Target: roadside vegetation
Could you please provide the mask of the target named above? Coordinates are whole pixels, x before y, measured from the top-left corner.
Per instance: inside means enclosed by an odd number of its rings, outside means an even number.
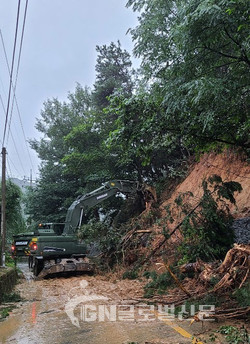
[[[0,321],[4,320],[7,316],[8,317],[12,310],[17,307],[17,303],[21,301],[22,300],[20,294],[15,292],[10,292],[12,293],[7,293],[3,295],[0,306]]]
[[[206,152],[237,152],[247,161],[249,157],[249,69],[250,65],[249,48],[249,7],[247,1],[203,0],[180,1],[146,0],[129,0],[126,6],[138,13],[138,26],[129,30],[134,43],[134,54],[142,60],[140,70],[134,70],[129,53],[122,48],[119,41],[97,47],[96,78],[92,88],[78,84],[69,92],[67,100],[62,102],[55,98],[46,100],[36,123],[41,138],[30,140],[30,144],[41,160],[40,178],[35,188],[29,190],[25,199],[27,220],[33,227],[39,222],[63,222],[68,208],[77,197],[98,187],[105,181],[116,179],[129,179],[153,185],[159,199],[164,189],[172,187],[187,175],[190,163]],[[203,288],[223,290],[227,286],[230,291],[230,298],[234,298],[240,306],[246,292],[244,279],[246,275],[244,259],[246,252],[235,247],[235,270],[243,267],[237,275],[238,283],[218,285],[229,270],[213,275],[209,273],[213,264],[223,261],[227,252],[233,248],[234,236],[231,229],[232,217],[227,203],[235,203],[234,193],[242,190],[240,183],[224,180],[217,174],[203,181],[203,194],[195,205],[190,192],[181,195],[166,208],[163,216],[157,203],[146,204],[139,199],[133,200],[116,197],[89,211],[85,216],[84,224],[78,233],[79,239],[85,240],[97,252],[100,271],[107,271],[123,266],[123,278],[137,278],[143,275],[149,279],[144,294],[149,298],[157,294],[166,294],[168,288],[187,278],[202,278],[198,273],[206,271],[209,277]],[[145,268],[153,256],[161,259],[166,268],[163,273]],[[153,247],[150,254],[148,248],[158,234],[153,232],[151,227],[157,225],[163,238],[159,247]],[[179,241],[171,244],[177,249],[170,258],[163,247],[179,232]],[[181,272],[185,264],[199,262],[201,270]],[[9,235],[14,234],[17,227],[9,216]],[[16,193],[14,199],[19,200],[20,196],[11,184],[8,189]],[[19,214],[18,204],[11,203],[15,214]],[[23,221],[19,215],[15,217],[23,229]]]
[[[55,98],[46,100],[36,126],[42,138],[29,141],[41,160],[40,179],[35,189],[30,190],[26,198],[26,210],[30,223],[45,222],[63,222],[68,208],[75,198],[100,186],[102,182],[114,179],[129,179],[147,183],[155,188],[159,198],[164,189],[173,187],[186,176],[190,163],[206,152],[236,152],[247,160],[249,155],[249,69],[250,65],[249,48],[249,7],[245,0],[195,1],[129,0],[126,6],[138,13],[138,26],[129,30],[134,43],[134,54],[142,60],[140,70],[134,70],[130,55],[121,46],[119,41],[97,47],[96,78],[92,88],[77,84],[75,90],[69,92],[68,99],[62,103]],[[79,238],[86,241],[98,255],[97,262],[101,271],[109,271],[117,266],[124,266],[123,278],[138,278],[153,255],[160,255],[170,269],[161,274],[155,271],[146,272],[150,280],[146,287],[146,294],[153,295],[155,290],[163,294],[167,286],[175,283],[171,271],[180,281],[186,277],[178,274],[181,265],[200,261],[205,271],[207,263],[223,260],[227,252],[233,247],[234,237],[231,227],[232,217],[227,204],[235,203],[234,192],[241,192],[241,185],[233,181],[225,181],[217,174],[203,181],[203,193],[195,207],[191,192],[180,195],[166,210],[163,218],[158,204],[147,204],[118,197],[103,203],[101,207],[91,209],[85,216],[85,223],[78,233]],[[160,227],[163,240],[159,248],[153,248],[149,256],[147,248],[158,234],[151,230],[152,225]],[[175,244],[176,252],[170,260],[163,247],[178,233],[182,239]],[[216,286],[222,276],[210,277],[210,287]],[[194,271],[189,273],[190,278],[196,276]]]
[[[63,222],[69,205],[79,195],[99,187],[102,182],[113,179],[130,179],[152,183],[159,191],[166,180],[184,177],[191,157],[210,150],[221,151],[227,148],[249,152],[249,88],[249,48],[248,23],[249,9],[246,1],[171,1],[129,0],[126,6],[138,12],[139,18],[138,27],[128,30],[134,42],[134,54],[142,60],[141,70],[134,70],[129,53],[121,47],[120,42],[112,42],[108,45],[97,46],[96,79],[92,88],[77,84],[75,90],[69,92],[68,99],[62,103],[55,98],[46,100],[35,127],[40,132],[41,138],[31,140],[30,144],[42,161],[40,172],[40,179],[36,188],[30,191],[26,200],[26,211],[31,221]],[[114,218],[124,204],[124,199],[116,199],[102,205],[102,218]],[[96,221],[96,211],[87,214],[86,223]]]
[[[12,240],[13,235],[26,231],[26,224],[22,208],[23,204],[23,195],[21,189],[10,180],[7,180],[6,187],[6,211],[7,241],[9,245]],[[1,202],[1,184],[0,186],[0,204]],[[1,220],[1,215],[0,218]]]

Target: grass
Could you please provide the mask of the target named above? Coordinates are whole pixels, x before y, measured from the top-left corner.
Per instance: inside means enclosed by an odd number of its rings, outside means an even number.
[[[122,279],[128,279],[133,280],[138,278],[138,272],[134,270],[130,271],[128,271],[124,272],[123,277],[122,275]]]
[[[12,309],[8,307],[3,309],[0,311],[0,320],[5,319],[8,315],[9,317],[9,313]]]
[[[11,293],[6,293],[4,294],[2,299],[3,303],[18,302],[20,302],[22,299],[19,293],[13,292]]]
[[[226,341],[230,344],[246,344],[250,342],[250,337],[248,333],[246,328],[243,325],[241,328],[237,328],[233,326],[232,326],[224,325],[226,326],[221,326],[217,332],[222,334],[226,336],[225,337]]]
[[[11,293],[5,293],[2,298],[2,302],[0,312],[0,321],[4,319],[9,316],[9,314],[16,306],[14,303],[19,302],[22,300],[22,299],[19,293],[13,292]],[[14,304],[8,305],[11,303],[13,303]],[[9,304],[5,306],[4,306],[5,304]]]

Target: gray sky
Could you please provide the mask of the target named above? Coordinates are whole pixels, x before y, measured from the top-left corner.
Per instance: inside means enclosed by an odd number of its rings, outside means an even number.
[[[83,86],[87,85],[91,87],[95,80],[96,45],[103,45],[120,40],[122,48],[127,50],[132,56],[133,44],[130,35],[126,35],[128,28],[137,26],[137,18],[130,8],[125,7],[127,0],[29,0],[21,59],[17,83],[16,96],[21,117],[20,121],[16,106],[14,106],[11,123],[11,133],[5,141],[7,152],[7,171],[9,176],[22,178],[30,176],[30,170],[32,169],[33,178],[37,178],[39,161],[35,152],[27,148],[23,134],[23,130],[27,139],[38,138],[39,134],[34,127],[36,120],[40,116],[40,112],[43,107],[43,102],[54,97],[60,100],[66,100],[68,93],[74,91],[77,81]],[[0,0],[0,27],[5,45],[9,63],[11,65],[16,23],[18,0]],[[2,41],[0,41],[0,94],[6,109],[9,84],[9,76],[3,48]],[[19,27],[19,36],[16,53],[18,57],[22,25],[26,0],[22,0]],[[2,104],[0,102],[0,141],[1,147],[3,138],[5,115]],[[134,67],[138,67],[138,61],[133,59]],[[16,72],[14,67],[14,81]],[[17,57],[15,65],[17,67]]]

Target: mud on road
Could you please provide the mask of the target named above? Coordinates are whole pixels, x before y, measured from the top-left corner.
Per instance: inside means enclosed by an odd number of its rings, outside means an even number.
[[[23,262],[20,266],[25,276],[16,287],[16,291],[20,292],[23,301],[19,303],[6,320],[0,323],[0,343],[17,344],[43,344],[47,343],[62,344],[70,344],[79,343],[94,344],[153,343],[160,343],[183,344],[192,342],[190,332],[201,332],[201,324],[197,322],[191,330],[188,322],[177,324],[176,320],[170,322],[162,321],[152,310],[149,305],[135,305],[135,299],[143,296],[143,284],[136,280],[111,280],[103,276],[91,276],[85,275],[46,279],[39,281],[34,281],[31,273]]]

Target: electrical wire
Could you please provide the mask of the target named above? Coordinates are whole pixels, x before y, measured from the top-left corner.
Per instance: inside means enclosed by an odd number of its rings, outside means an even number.
[[[23,166],[22,159],[21,161],[20,154],[18,152],[16,144],[14,138],[12,134],[12,131],[10,130],[11,137],[13,142],[14,146],[19,162],[20,165],[24,173],[25,176],[25,170]],[[1,102],[4,112],[6,112],[3,101],[1,96],[0,94],[0,98]],[[3,147],[3,142],[2,145]]]
[[[9,89],[7,106],[6,113],[4,129],[3,140],[3,146],[4,146],[6,134],[8,121],[9,111],[10,101],[12,85],[12,79],[14,66],[15,56],[16,47],[17,39],[18,28],[19,22],[20,8],[21,0],[18,1],[18,6],[16,22],[16,28],[15,32],[14,45],[13,50],[11,67],[10,80]]]
[[[10,162],[18,175],[19,175],[19,172],[16,167],[12,160],[10,158],[8,154],[7,157],[7,162],[9,166],[9,168],[11,171],[10,166]]]
[[[207,165],[222,171],[226,171],[228,175],[229,174],[233,174],[240,178],[250,179],[250,177],[239,175],[238,173],[234,172],[233,171],[229,169],[225,169],[218,166],[216,166],[207,161],[206,160],[204,164],[208,164]]]
[[[16,76],[15,80],[15,84],[11,83],[12,85],[13,98],[11,112],[10,116],[8,133],[7,137],[7,141],[8,141],[13,111],[14,102],[15,102],[20,123],[25,143],[30,162],[33,170],[34,170],[34,166],[31,157],[27,141],[28,141],[26,137],[24,129],[18,104],[15,92],[17,84],[17,81],[20,64],[21,54],[23,42],[24,32],[27,14],[28,2],[28,0],[26,0],[26,4],[25,6],[23,23],[22,30],[21,40],[20,44],[18,60]],[[0,31],[1,39],[4,51],[5,58],[10,77],[11,75],[10,67],[9,65],[3,37],[1,30]]]
[[[20,45],[19,50],[17,66],[16,72],[16,76],[14,86],[12,84],[13,93],[13,97],[11,110],[9,122],[9,129],[10,129],[12,117],[13,113],[14,101],[16,101],[16,97],[15,93],[16,89],[18,76],[20,64],[21,54],[23,43],[24,32],[27,14],[28,0],[26,0],[26,4],[24,12],[24,16],[22,30]],[[23,127],[19,110],[17,103],[16,103],[18,111],[19,117],[21,124],[22,130],[23,128]],[[7,54],[5,53],[7,65],[9,70],[8,58],[7,60]],[[7,142],[8,140],[9,133],[7,136]],[[3,37],[2,40],[3,42]]]
[[[24,138],[26,148],[29,158],[33,171],[34,169],[35,171],[34,167],[30,153],[29,147],[27,141],[28,143],[28,141],[25,134],[24,128],[21,117],[19,107],[16,101],[17,112],[19,117],[20,123],[20,124]]]
[[[7,167],[8,165],[7,171],[8,179],[13,178],[12,172],[10,166],[8,158],[7,159]]]

